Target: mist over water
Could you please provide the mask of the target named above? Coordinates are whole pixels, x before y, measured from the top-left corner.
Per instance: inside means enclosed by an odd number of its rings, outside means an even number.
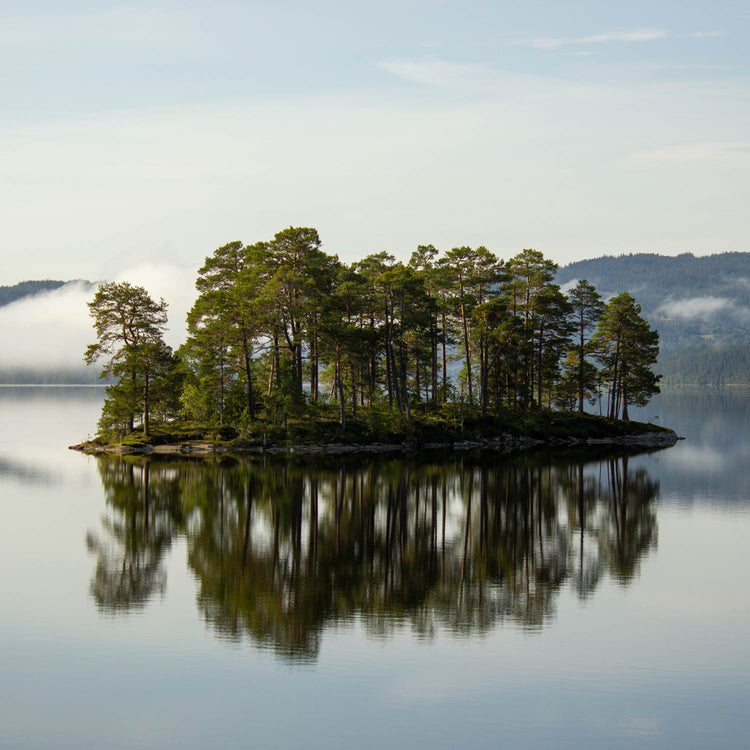
[[[96,339],[87,305],[94,295],[99,282],[73,281],[55,290],[23,298],[0,308],[0,373],[38,373],[80,370],[84,374],[97,376],[100,368],[92,366],[88,371],[82,357],[86,347]],[[185,319],[196,295],[194,287],[196,271],[184,267],[162,264],[143,264],[122,272],[114,280],[144,286],[154,299],[164,298],[168,303],[169,323],[164,339],[175,349],[185,340]]]

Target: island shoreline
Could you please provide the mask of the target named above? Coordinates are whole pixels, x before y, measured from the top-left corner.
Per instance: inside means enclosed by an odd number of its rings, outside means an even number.
[[[69,449],[89,454],[140,455],[199,457],[243,455],[302,455],[401,454],[411,455],[424,452],[461,452],[477,450],[505,454],[535,449],[595,446],[636,446],[660,448],[670,447],[683,439],[670,429],[661,428],[637,432],[594,437],[566,436],[535,437],[504,434],[486,438],[449,441],[422,442],[406,441],[399,443],[380,442],[364,443],[346,443],[336,442],[282,445],[247,445],[240,441],[218,442],[206,440],[184,440],[160,443],[141,443],[137,444],[85,442],[69,446]]]

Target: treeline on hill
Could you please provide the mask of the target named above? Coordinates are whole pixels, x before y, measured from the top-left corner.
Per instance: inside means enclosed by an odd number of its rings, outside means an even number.
[[[728,252],[696,257],[688,253],[672,257],[652,254],[629,254],[616,257],[608,256],[573,263],[559,270],[556,279],[563,286],[583,277],[595,285],[605,298],[626,290],[636,293],[644,316],[660,333],[659,369],[664,375],[664,383],[673,386],[690,385],[717,386],[750,384],[750,334],[747,323],[750,306],[750,252]]]
[[[579,278],[588,278],[605,297],[627,289],[637,294],[639,302],[647,315],[664,308],[666,302],[711,297],[725,297],[739,304],[750,305],[750,253],[740,252],[726,252],[703,256],[695,256],[689,253],[672,256],[668,256],[651,253],[633,253],[616,256],[605,256],[573,262],[557,271],[556,281],[562,285]]]
[[[53,280],[39,280],[37,281],[24,281],[11,286],[0,286],[0,307],[10,304],[25,297],[57,289],[63,286],[68,282]]]
[[[188,317],[188,341],[174,354],[163,340],[167,303],[153,301],[143,288],[123,283],[101,284],[90,306],[98,339],[85,353],[88,363],[104,358],[104,374],[117,379],[108,389],[99,429],[108,436],[132,433],[137,425],[148,436],[152,421],[187,420],[194,424],[214,425],[220,433],[256,439],[268,432],[284,438],[292,433],[289,424],[304,425],[332,419],[356,432],[363,422],[408,424],[416,414],[482,420],[496,419],[509,412],[536,413],[551,407],[583,410],[585,400],[604,395],[609,417],[628,417],[628,405],[643,403],[658,390],[658,378],[651,369],[658,355],[658,334],[645,322],[633,297],[624,292],[604,304],[593,286],[583,279],[565,296],[555,282],[556,264],[531,248],[504,262],[485,248],[458,247],[441,254],[432,246],[420,246],[405,265],[383,251],[348,265],[322,251],[316,229],[289,227],[269,241],[246,246],[236,241],[218,248],[200,269],[196,284],[199,295]]]
[[[659,361],[665,384],[672,386],[697,386],[706,387],[745,386],[750,383],[750,346],[744,345],[711,346],[709,343],[687,347],[680,351],[662,356]]]

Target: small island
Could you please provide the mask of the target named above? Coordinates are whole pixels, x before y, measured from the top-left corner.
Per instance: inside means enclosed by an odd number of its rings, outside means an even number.
[[[152,299],[144,288],[125,283],[102,283],[89,305],[97,338],[84,355],[88,364],[104,360],[102,376],[110,381],[95,440],[70,447],[86,452],[198,455],[263,452],[315,453],[403,451],[474,448],[507,451],[537,446],[593,443],[671,445],[678,439],[674,432],[660,426],[629,421],[628,406],[645,404],[659,389],[659,376],[652,369],[658,357],[658,332],[650,328],[634,298],[627,292],[605,301],[584,278],[565,291],[554,283],[556,264],[530,248],[504,262],[486,248],[457,247],[442,254],[432,245],[420,245],[405,265],[383,251],[348,265],[324,252],[316,229],[290,227],[269,240],[249,245],[234,241],[215,250],[199,271],[185,344],[175,352],[164,342],[168,305]],[[600,415],[585,413],[586,402],[599,404]]]

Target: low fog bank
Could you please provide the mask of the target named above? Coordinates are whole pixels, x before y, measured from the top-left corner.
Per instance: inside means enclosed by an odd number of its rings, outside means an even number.
[[[669,299],[657,309],[657,312],[662,313],[668,317],[686,320],[699,320],[710,321],[721,319],[743,325],[750,321],[750,309],[732,298],[719,296],[700,296],[702,297],[685,298],[677,300]]]
[[[87,367],[83,361],[83,354],[87,346],[96,340],[87,304],[94,296],[98,283],[73,281],[55,290],[27,297],[0,308],[0,383],[78,383],[97,382],[101,367],[94,365]],[[196,270],[181,267],[155,264],[137,266],[124,272],[114,279],[144,286],[155,299],[163,297],[169,305],[169,326],[164,338],[174,349],[185,341],[185,317],[196,296],[194,285]]]

